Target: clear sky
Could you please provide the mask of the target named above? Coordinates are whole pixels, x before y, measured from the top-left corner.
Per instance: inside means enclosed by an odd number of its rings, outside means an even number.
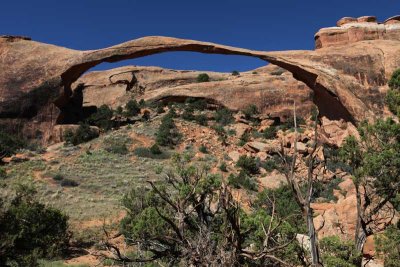
[[[334,25],[339,18],[346,16],[358,17],[364,15],[376,15],[379,21],[400,13],[400,0],[394,0],[276,0],[272,1],[264,0],[204,0],[200,1],[178,0],[59,0],[0,0],[0,34],[26,35],[35,40],[76,49],[95,49],[113,45],[128,40],[150,35],[160,35],[208,41],[251,49],[264,50],[314,49],[314,33],[320,28]],[[258,59],[236,56],[209,55],[183,52],[161,54],[112,64],[104,63],[95,69],[106,69],[124,65],[141,65],[160,66],[168,68],[183,69],[212,70],[216,71],[249,70],[265,64]]]

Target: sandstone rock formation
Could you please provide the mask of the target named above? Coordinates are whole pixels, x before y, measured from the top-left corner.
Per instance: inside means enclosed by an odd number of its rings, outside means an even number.
[[[133,96],[147,100],[154,101],[165,100],[183,101],[188,97],[204,98],[210,102],[234,110],[240,110],[251,104],[256,104],[261,112],[272,117],[279,117],[282,121],[292,116],[294,100],[297,104],[298,115],[304,116],[309,114],[313,105],[313,97],[312,90],[303,83],[294,79],[290,73],[272,64],[252,71],[242,73],[238,76],[234,76],[229,73],[207,72],[212,81],[205,83],[197,83],[197,76],[203,72],[193,71],[184,71],[170,70],[157,67],[148,67],[128,66],[105,71],[97,71],[86,74],[79,79],[73,87],[81,83],[86,84],[83,93],[83,106],[88,109],[94,106],[98,107],[105,104],[114,108],[124,105]]]
[[[115,62],[121,60],[135,58],[168,51],[191,51],[205,53],[232,54],[257,57],[290,71],[294,77],[308,85],[314,92],[314,101],[320,109],[321,113],[331,119],[343,119],[356,122],[384,115],[383,97],[387,87],[387,81],[393,71],[400,66],[400,60],[397,56],[400,51],[400,42],[397,36],[398,18],[394,17],[385,22],[384,26],[371,22],[371,18],[362,18],[356,23],[373,24],[375,28],[386,27],[385,35],[369,34],[355,42],[339,42],[338,45],[324,47],[315,51],[262,52],[197,41],[163,37],[145,37],[100,50],[79,51],[33,41],[27,38],[6,36],[0,37],[0,106],[0,123],[15,131],[21,130],[27,137],[46,139],[54,124],[70,122],[82,116],[83,88],[74,90],[70,87],[83,73],[101,62]],[[318,35],[317,42],[322,42],[323,29]],[[355,22],[346,23],[342,21],[342,28]]]
[[[341,19],[337,22],[337,27],[324,28],[318,31],[315,36],[315,45],[317,49],[322,48],[336,46],[342,46],[361,41],[374,40],[389,40],[400,41],[400,17],[397,16],[390,18],[381,24],[378,23],[376,17],[370,16],[365,16],[357,18],[346,17]]]

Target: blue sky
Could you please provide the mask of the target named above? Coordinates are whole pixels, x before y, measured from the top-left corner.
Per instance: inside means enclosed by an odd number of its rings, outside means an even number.
[[[179,0],[160,1],[148,0],[63,0],[41,0],[19,1],[2,0],[0,5],[1,9],[0,24],[0,34],[26,35],[36,40],[76,49],[94,49],[108,46],[147,35],[160,35],[215,42],[223,44],[261,50],[314,49],[314,33],[320,28],[334,25],[339,18],[349,16],[376,15],[379,21],[400,13],[400,2],[396,0],[359,0],[355,1],[347,0],[322,1],[318,0],[248,0],[244,1],[234,0],[205,0],[201,1]],[[95,69],[106,69],[124,65],[149,65],[180,69],[212,70],[216,71],[249,70],[265,64],[258,59],[236,56],[209,55],[183,52],[167,53],[112,64],[104,63]]]

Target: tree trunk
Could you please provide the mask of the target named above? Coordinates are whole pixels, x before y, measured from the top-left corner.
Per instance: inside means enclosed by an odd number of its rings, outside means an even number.
[[[363,213],[361,199],[361,195],[358,184],[355,184],[356,190],[357,211],[357,219],[355,233],[355,248],[358,252],[362,253],[364,244],[367,236],[362,226],[362,219]]]
[[[318,241],[313,220],[313,213],[309,202],[305,210],[306,212],[307,221],[308,235],[310,239],[310,249],[312,264],[313,267],[322,266],[322,262],[320,258],[320,255]]]

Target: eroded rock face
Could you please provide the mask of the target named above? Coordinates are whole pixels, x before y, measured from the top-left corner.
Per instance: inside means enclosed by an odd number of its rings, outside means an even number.
[[[400,21],[399,16],[393,17],[387,20],[383,23],[378,23],[376,17],[372,16],[365,16],[357,18],[346,17],[341,19],[337,22],[337,27],[324,28],[318,31],[315,36],[315,45],[317,49],[335,46],[342,46],[361,41],[372,40],[391,40],[400,41]]]
[[[206,72],[212,81],[204,83],[197,83],[197,75],[205,72],[171,70],[155,67],[147,67],[129,66],[106,71],[92,72],[85,75],[78,80],[76,84],[85,83],[83,94],[83,106],[88,108],[92,106],[100,107],[103,103],[114,108],[124,105],[133,96],[152,101],[168,100],[183,101],[188,97],[204,98],[212,103],[226,107],[233,110],[241,110],[251,104],[255,104],[262,113],[285,120],[292,116],[294,100],[297,104],[297,109],[299,116],[308,116],[313,106],[313,93],[309,87],[293,78],[291,73],[273,65],[268,66],[234,76],[230,73]]]
[[[373,120],[375,117],[389,115],[384,113],[384,96],[387,89],[387,80],[396,68],[400,67],[400,42],[396,31],[399,25],[397,17],[391,18],[383,24],[376,24],[371,18],[367,17],[348,23],[342,20],[340,29],[348,27],[348,32],[358,29],[355,23],[368,24],[362,31],[364,37],[356,38],[356,42],[338,42],[334,45],[313,51],[297,51],[271,52],[255,51],[203,42],[165,37],[145,37],[100,50],[86,51],[79,51],[33,41],[26,38],[5,36],[0,37],[0,106],[0,124],[15,132],[19,131],[28,137],[46,139],[50,134],[52,127],[58,122],[67,120],[66,114],[73,114],[78,117],[82,114],[81,106],[83,99],[82,90],[72,90],[71,86],[85,71],[102,62],[114,62],[169,51],[191,51],[204,53],[233,54],[257,57],[290,71],[296,79],[304,83],[314,91],[314,101],[318,106],[322,114],[330,119],[343,119],[347,121],[358,122],[366,119]],[[380,27],[385,27],[385,35],[380,35]],[[320,30],[318,39],[323,43],[321,36],[324,30]],[[193,89],[189,87],[179,89],[189,91]],[[324,43],[335,43],[330,41]]]

